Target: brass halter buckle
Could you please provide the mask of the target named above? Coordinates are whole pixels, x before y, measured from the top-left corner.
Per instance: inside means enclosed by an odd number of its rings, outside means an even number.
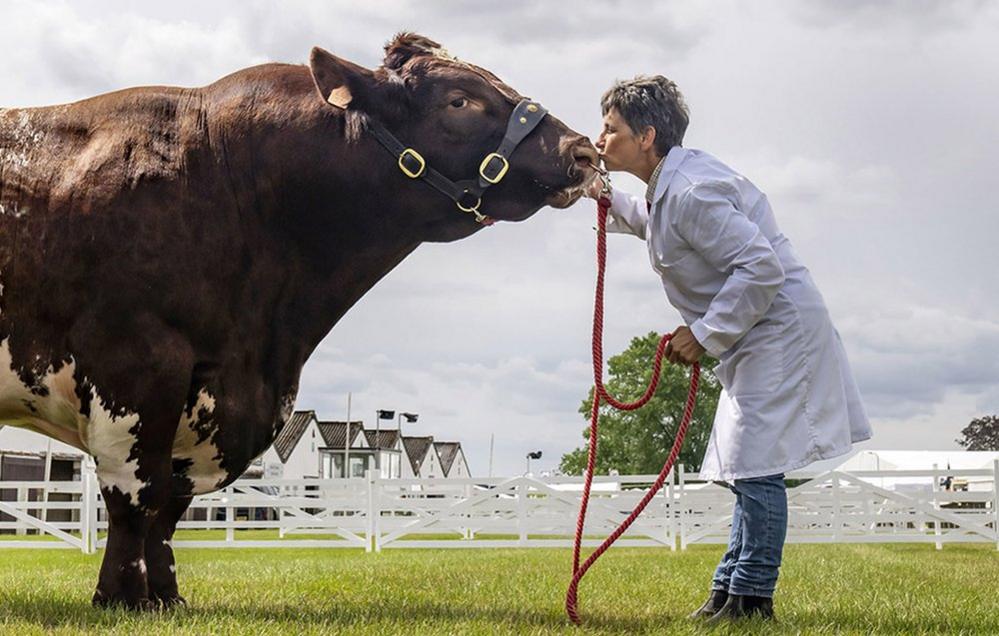
[[[479,169],[480,176],[486,181],[491,184],[497,184],[505,175],[509,168],[509,162],[505,157],[495,152],[487,155],[481,163]],[[495,165],[494,160],[498,160],[500,164],[500,168],[494,171],[494,177],[487,173],[487,169]]]
[[[423,174],[426,169],[426,161],[418,152],[411,148],[407,148],[399,155],[398,164],[402,172],[412,179],[418,178]],[[414,167],[407,166],[406,164],[415,161],[417,165]]]

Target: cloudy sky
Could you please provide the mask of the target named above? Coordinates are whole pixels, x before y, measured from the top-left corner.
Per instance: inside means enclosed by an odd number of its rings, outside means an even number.
[[[999,5],[975,1],[565,2],[214,2],[177,0],[167,3],[86,2],[0,3],[0,107],[64,103],[115,89],[144,84],[202,85],[242,67],[270,61],[304,63],[313,44],[370,67],[379,64],[382,45],[397,31],[414,30],[442,42],[453,54],[488,68],[524,94],[540,100],[571,127],[592,137],[600,130],[599,96],[615,79],[662,73],[680,84],[692,112],[685,145],[707,150],[742,172],[767,192],[783,229],[815,276],[848,349],[877,436],[863,447],[887,449],[952,449],[959,430],[974,416],[999,412],[999,323],[997,161],[999,142]],[[562,453],[580,444],[585,421],[576,411],[591,382],[589,360],[594,261],[593,202],[584,200],[566,211],[544,210],[526,223],[498,225],[456,244],[423,246],[372,290],[329,335],[305,368],[297,407],[315,409],[323,419],[343,419],[351,392],[353,415],[370,422],[376,408],[419,412],[407,432],[463,441],[473,475],[488,473],[490,434],[495,434],[495,475],[523,472],[525,452],[543,450],[538,469],[555,467]],[[681,324],[649,266],[643,242],[618,235],[610,239],[605,352],[620,352],[632,336]],[[616,185],[641,194],[641,183],[619,175]]]

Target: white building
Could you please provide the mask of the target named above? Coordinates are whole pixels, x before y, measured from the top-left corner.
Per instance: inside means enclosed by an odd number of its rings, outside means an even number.
[[[349,428],[345,421],[320,421],[318,426],[325,445],[319,449],[322,468],[322,478],[344,478],[344,465],[348,466],[350,478],[363,478],[367,469],[374,466],[373,452],[364,434],[363,421],[351,421]]]
[[[404,452],[402,442],[402,438],[398,429],[386,429],[372,430],[368,429],[364,431],[368,444],[372,448],[373,454],[376,458],[376,463],[372,467],[380,466],[380,475],[382,479],[400,478],[402,474],[402,468]]]
[[[406,459],[403,463],[402,478],[461,478],[471,476],[460,442],[435,442],[432,436],[406,436],[401,438]]]
[[[465,478],[470,477],[468,466],[460,442],[434,442],[434,448],[437,454],[438,461],[445,477],[452,478]]]
[[[321,474],[321,466],[319,450],[324,444],[319,428],[315,412],[311,411],[296,411],[280,431],[271,447],[259,458],[255,460],[244,476],[287,479],[319,478]]]
[[[352,421],[348,430],[347,422],[319,420],[314,411],[296,411],[277,437],[274,444],[246,473],[246,477],[280,477],[288,479],[317,478],[343,478],[346,464],[350,478],[363,478],[367,470],[380,468],[380,476],[385,479],[422,477],[439,478],[461,478],[470,476],[468,465],[460,442],[435,442],[433,436],[403,437],[398,429],[364,429],[362,421]]]

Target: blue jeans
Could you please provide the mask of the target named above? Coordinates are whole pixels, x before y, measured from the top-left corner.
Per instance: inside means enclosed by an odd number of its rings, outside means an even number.
[[[731,594],[765,597],[772,597],[778,577],[788,520],[786,488],[782,474],[734,481],[734,485],[725,484],[736,496],[729,545],[715,572],[712,583],[712,589],[726,591]]]

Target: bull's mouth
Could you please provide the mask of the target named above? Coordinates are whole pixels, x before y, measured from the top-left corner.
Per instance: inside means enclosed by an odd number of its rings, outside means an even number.
[[[545,200],[547,205],[557,209],[563,209],[569,207],[581,198],[585,193],[585,188],[577,186],[565,189],[550,196]]]
[[[534,178],[534,183],[546,192],[545,204],[557,209],[563,209],[572,205],[584,195],[589,185],[598,174],[587,164],[586,166],[577,166],[570,172],[572,181],[569,185],[557,186],[551,186]]]

